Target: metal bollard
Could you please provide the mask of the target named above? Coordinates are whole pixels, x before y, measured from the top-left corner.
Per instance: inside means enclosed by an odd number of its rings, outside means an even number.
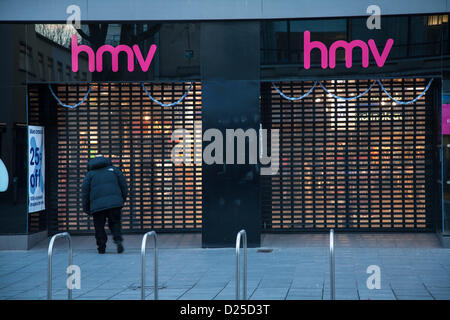
[[[240,250],[241,238],[243,239],[244,259],[244,263],[243,286],[243,300],[246,300],[247,286],[247,239],[246,232],[245,230],[241,230],[237,235],[236,242],[236,300],[240,300]]]
[[[48,280],[47,295],[47,299],[50,300],[52,299],[52,262],[53,248],[55,240],[59,238],[65,238],[68,240],[69,246],[69,253],[68,266],[72,266],[72,244],[70,235],[68,232],[64,232],[55,235],[51,238],[48,249]],[[72,300],[72,290],[69,286],[68,289],[68,300]]]
[[[334,247],[334,229],[331,229],[330,232],[330,298],[331,300],[335,300],[335,266]]]
[[[146,245],[148,236],[152,236],[154,240],[154,300],[158,300],[158,258],[157,239],[157,235],[155,231],[150,231],[145,234],[142,241],[141,248],[141,300],[145,300],[145,265]]]

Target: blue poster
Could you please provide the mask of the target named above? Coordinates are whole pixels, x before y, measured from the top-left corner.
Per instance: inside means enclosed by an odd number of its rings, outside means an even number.
[[[44,127],[38,126],[29,126],[28,131],[28,202],[29,213],[45,210],[45,172]]]

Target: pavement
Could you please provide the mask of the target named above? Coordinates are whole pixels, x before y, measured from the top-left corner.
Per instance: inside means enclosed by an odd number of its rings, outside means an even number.
[[[434,233],[369,233],[336,233],[335,259],[336,263],[336,299],[349,300],[381,299],[386,300],[435,300],[450,299],[450,250],[441,247]],[[263,234],[261,248],[248,248],[248,274],[247,295],[250,300],[271,300],[276,299],[315,300],[330,299],[329,244],[328,233],[311,233],[307,234]],[[235,248],[201,249],[201,234],[160,234],[158,255],[159,263],[159,298],[188,300],[235,299]],[[140,251],[141,235],[126,235],[124,240],[125,250],[124,254],[117,254],[115,246],[109,239],[106,255],[98,255],[93,236],[73,236],[73,263],[81,268],[81,289],[73,289],[73,298],[83,300],[129,300],[140,299],[141,260]],[[47,299],[47,239],[28,251],[0,251],[0,300]],[[57,239],[53,259],[53,299],[67,299],[66,275],[67,259],[66,242]],[[146,299],[153,299],[153,248],[149,240],[147,256]],[[377,265],[380,271],[380,289],[369,289],[367,285],[368,278],[367,267]]]

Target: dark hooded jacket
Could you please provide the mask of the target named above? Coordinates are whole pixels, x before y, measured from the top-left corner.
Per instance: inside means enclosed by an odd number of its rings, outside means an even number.
[[[113,208],[122,208],[127,197],[128,193],[128,189],[125,177],[119,169],[113,166],[110,160],[101,156],[93,159],[88,162],[88,172],[83,180],[82,189],[82,197],[83,211],[90,215],[97,212]]]

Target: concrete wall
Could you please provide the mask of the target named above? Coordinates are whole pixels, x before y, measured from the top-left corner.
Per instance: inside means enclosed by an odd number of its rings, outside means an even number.
[[[450,0],[431,0],[427,1],[419,0],[379,0],[375,2],[371,0],[323,0],[319,1],[297,0],[172,0],[130,0],[126,1],[120,0],[101,1],[97,0],[24,0],[20,1],[0,0],[0,21],[67,21],[66,8],[74,3],[80,7],[83,21],[99,21],[174,20],[218,20],[261,19],[303,18],[324,17],[365,16],[367,6],[374,4],[380,6],[384,15],[450,12]]]

